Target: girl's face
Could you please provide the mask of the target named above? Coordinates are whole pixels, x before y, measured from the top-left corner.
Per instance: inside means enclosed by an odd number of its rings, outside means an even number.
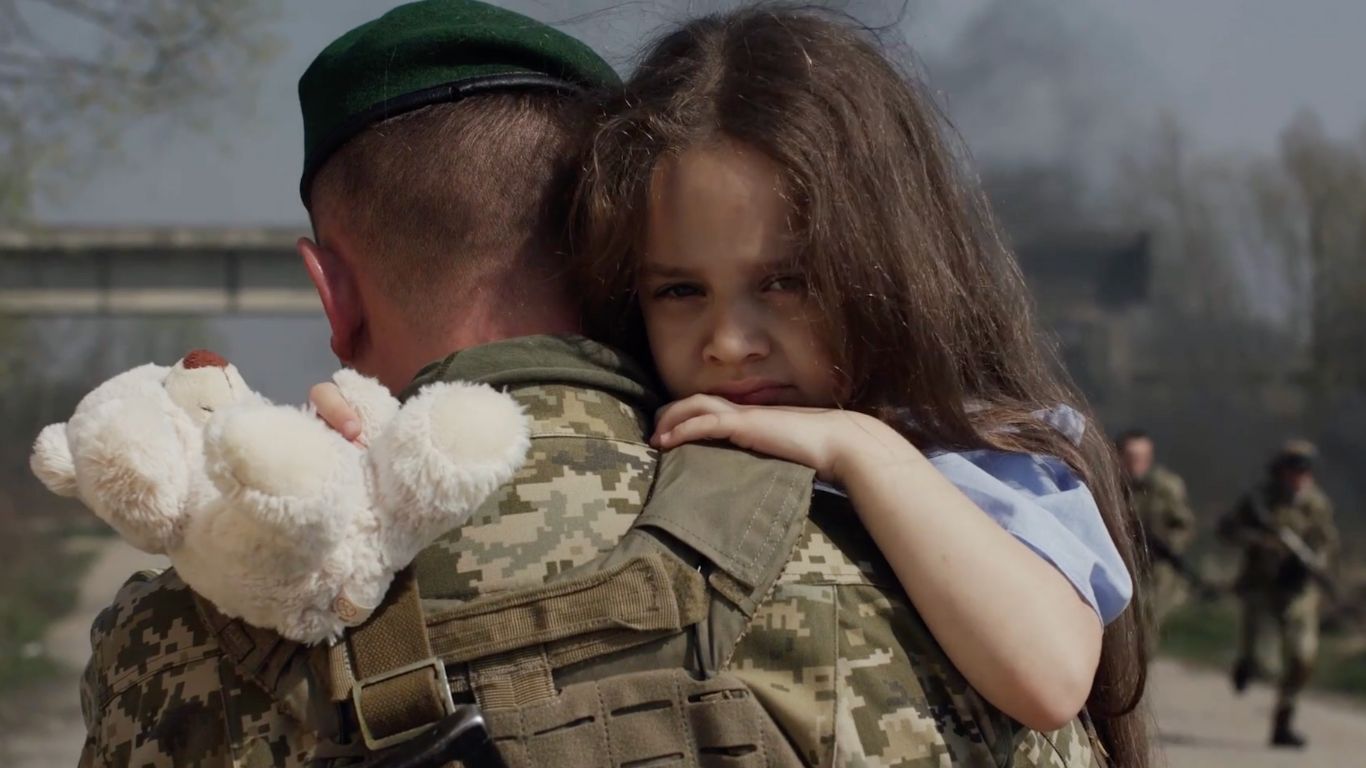
[[[637,286],[651,350],[665,386],[676,399],[699,393],[719,395],[740,404],[819,406],[835,405],[840,393],[830,351],[810,302],[787,222],[789,211],[777,166],[764,155],[739,144],[726,142],[693,150],[659,164],[652,178],[646,251]]]

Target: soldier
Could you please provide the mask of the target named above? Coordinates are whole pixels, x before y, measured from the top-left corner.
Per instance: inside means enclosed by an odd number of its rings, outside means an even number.
[[[465,766],[493,765],[487,732],[510,765],[734,764],[788,766],[829,764],[1091,766],[1100,760],[1082,717],[1048,734],[1024,729],[985,703],[937,646],[843,496],[812,492],[812,470],[721,447],[687,446],[660,456],[646,443],[657,402],[649,377],[619,353],[577,336],[576,301],[557,261],[585,93],[617,85],[613,70],[579,41],[529,19],[470,0],[426,0],[402,6],[338,39],[319,56],[299,82],[305,129],[304,197],[316,235],[298,246],[322,300],[338,358],[405,395],[430,382],[461,378],[504,388],[524,406],[533,424],[527,465],[463,525],[429,547],[397,580],[375,615],[333,648],[302,648],[219,613],[190,592],[173,571],[135,576],[96,622],[81,698],[87,725],[84,766],[256,766],[349,765],[378,757],[385,765],[436,766],[459,753]]]
[[[1134,429],[1121,434],[1116,442],[1130,500],[1143,527],[1151,563],[1145,581],[1151,640],[1156,643],[1164,620],[1187,599],[1189,581],[1199,579],[1183,557],[1194,536],[1195,519],[1190,509],[1183,480],[1179,476],[1154,461],[1154,441],[1145,431]]]
[[[1271,740],[1274,746],[1303,747],[1306,739],[1292,728],[1296,698],[1310,677],[1317,650],[1320,600],[1339,544],[1330,501],[1314,481],[1313,468],[1316,452],[1313,445],[1300,439],[1287,442],[1269,464],[1266,480],[1244,496],[1220,522],[1220,536],[1244,549],[1243,566],[1236,585],[1243,606],[1238,659],[1232,673],[1234,688],[1241,693],[1256,674],[1256,645],[1260,628],[1269,622],[1277,628],[1283,664]]]

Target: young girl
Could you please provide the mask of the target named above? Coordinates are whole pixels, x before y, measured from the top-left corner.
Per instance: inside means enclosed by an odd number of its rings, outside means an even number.
[[[1127,604],[1134,567],[1134,526],[1121,500],[1111,451],[1101,432],[1062,404],[1078,399],[1060,380],[1036,340],[1027,294],[1014,260],[998,241],[980,194],[962,180],[930,101],[859,32],[816,13],[759,8],[692,22],[653,45],[591,142],[577,205],[576,258],[589,335],[650,358],[675,402],[659,413],[653,442],[663,450],[694,440],[716,439],[813,467],[821,480],[848,496],[934,635],[970,683],[1002,711],[1037,730],[1058,727],[1087,705],[1112,760],[1125,767],[1146,765],[1142,723],[1135,711],[1145,677],[1141,630]]]

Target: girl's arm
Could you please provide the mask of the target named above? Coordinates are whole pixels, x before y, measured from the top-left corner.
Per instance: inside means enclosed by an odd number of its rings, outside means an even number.
[[[832,474],[846,489],[857,512],[941,646],[971,684],[1001,710],[1028,727],[1047,732],[1068,723],[1085,705],[1099,660],[1102,635],[1100,618],[1056,568],[994,522],[930,464],[928,459],[888,426],[868,417],[863,439],[841,445]]]
[[[872,417],[847,411],[737,406],[715,398],[693,397],[671,406],[660,415],[656,443],[663,448],[702,439],[726,439],[740,446],[811,466],[821,478],[843,485],[861,519],[941,646],[972,686],[1000,710],[1032,729],[1047,731],[1063,726],[1082,709],[1091,687],[1100,654],[1102,629],[1099,617],[1058,570],[1003,529],[934,468],[929,460],[893,429]]]

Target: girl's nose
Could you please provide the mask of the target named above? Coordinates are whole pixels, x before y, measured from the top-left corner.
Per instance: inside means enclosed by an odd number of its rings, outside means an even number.
[[[762,359],[768,355],[770,350],[769,336],[760,322],[742,309],[732,309],[718,313],[703,352],[707,362],[727,366],[733,366]]]

